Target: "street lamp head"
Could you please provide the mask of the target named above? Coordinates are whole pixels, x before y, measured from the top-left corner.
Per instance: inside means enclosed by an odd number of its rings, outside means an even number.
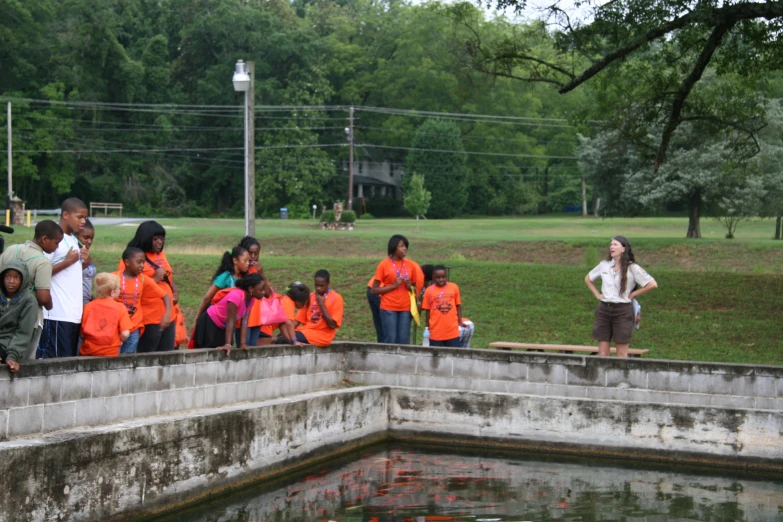
[[[233,76],[233,83],[235,91],[243,92],[248,90],[250,85],[250,78],[248,74],[246,68],[246,64],[242,60],[238,60],[237,64],[236,62],[235,72]]]

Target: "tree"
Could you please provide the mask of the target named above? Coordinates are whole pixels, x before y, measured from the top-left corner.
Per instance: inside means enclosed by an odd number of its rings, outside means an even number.
[[[758,2],[689,0],[617,0],[606,2],[588,0],[577,4],[581,11],[565,11],[557,1],[548,8],[547,20],[557,28],[553,33],[545,23],[522,27],[515,35],[486,39],[477,29],[462,49],[466,62],[477,71],[532,83],[546,83],[556,86],[561,94],[570,92],[590,82],[599,95],[595,113],[613,120],[614,127],[641,141],[646,138],[646,126],[652,124],[660,126],[653,156],[656,171],[663,162],[678,126],[689,121],[709,123],[716,134],[731,129],[752,138],[763,125],[763,101],[758,90],[766,72],[779,68],[781,43],[778,35],[783,25],[783,1]],[[526,0],[481,0],[500,9],[523,9]],[[453,12],[455,21],[473,28],[472,21],[464,7],[456,6]],[[541,53],[540,44],[548,38],[554,38],[557,53]],[[701,84],[709,70],[719,77],[710,87]],[[639,120],[639,110],[646,116]]]
[[[406,209],[410,214],[415,216],[417,221],[417,232],[418,230],[418,222],[420,216],[425,216],[429,207],[432,195],[425,187],[425,180],[424,176],[417,174],[412,174],[410,183],[404,199],[404,205]]]
[[[735,188],[728,196],[721,197],[718,203],[720,213],[715,219],[727,229],[726,239],[733,239],[738,224],[742,221],[759,215],[760,206],[764,193],[763,181],[759,178],[749,178],[743,186]]]
[[[432,194],[433,199],[430,211],[433,218],[451,218],[461,214],[467,201],[467,176],[468,172],[466,168],[467,156],[464,151],[460,130],[454,122],[444,120],[428,119],[416,132],[411,145],[411,150],[407,157],[407,169],[411,172],[423,175],[426,189]],[[407,192],[413,177],[406,175],[403,181],[403,188]]]

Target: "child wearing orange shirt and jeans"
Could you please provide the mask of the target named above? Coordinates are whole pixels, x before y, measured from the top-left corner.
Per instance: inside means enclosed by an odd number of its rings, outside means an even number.
[[[342,296],[330,288],[330,275],[328,271],[322,269],[317,271],[314,276],[315,290],[310,296],[309,306],[301,308],[296,316],[296,321],[302,324],[296,330],[296,343],[313,344],[319,347],[328,347],[334,339],[337,329],[341,326],[343,317],[344,303]]]
[[[141,249],[144,253],[146,262],[142,273],[148,278],[153,280],[170,298],[173,306],[172,314],[167,319],[165,313],[165,303],[157,297],[149,299],[142,297],[141,304],[144,309],[144,330],[140,335],[137,352],[143,353],[174,350],[176,346],[176,327],[175,318],[178,300],[178,290],[174,281],[172,268],[163,252],[166,241],[166,231],[160,224],[154,221],[145,221],[140,224],[133,239],[129,242],[127,246]],[[125,268],[122,260],[118,267],[118,272],[124,272]]]
[[[171,297],[159,286],[153,280],[142,273],[146,262],[144,253],[140,248],[129,247],[122,253],[122,262],[125,271],[115,273],[120,279],[120,293],[116,300],[124,305],[128,312],[132,325],[129,336],[121,345],[120,353],[136,353],[140,337],[144,330],[144,312],[145,306],[141,303],[148,303],[155,299],[162,300],[165,309],[162,324],[170,323],[172,314],[172,306]]]
[[[426,322],[430,332],[430,346],[460,347],[460,326],[463,326],[460,292],[457,285],[447,281],[447,269],[442,265],[435,265],[432,270],[434,284],[425,291],[422,303],[422,309],[426,311]]]
[[[423,286],[424,280],[422,269],[418,264],[406,257],[409,244],[408,240],[402,235],[393,235],[389,241],[387,251],[389,257],[381,262],[377,267],[370,294],[380,296],[380,315],[383,333],[383,342],[390,344],[410,344],[411,304],[411,289],[415,292],[413,301],[415,307],[415,297]]]
[[[132,324],[125,306],[114,300],[120,295],[120,280],[117,275],[108,273],[100,273],[95,276],[96,297],[84,307],[81,328],[81,335],[83,342],[80,348],[80,356],[119,356],[121,343],[129,337]]]

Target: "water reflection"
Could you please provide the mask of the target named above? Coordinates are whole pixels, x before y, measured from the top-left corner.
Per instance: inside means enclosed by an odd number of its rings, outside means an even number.
[[[761,520],[778,521],[783,519],[783,484],[775,482],[663,471],[528,460],[498,456],[452,455],[392,447],[362,454],[358,459],[317,470],[293,483],[275,489],[259,490],[228,499],[221,505],[199,506],[167,520],[216,522],[231,521],[318,521],[323,520],[367,522],[502,521],[583,521],[606,520],[635,522]]]

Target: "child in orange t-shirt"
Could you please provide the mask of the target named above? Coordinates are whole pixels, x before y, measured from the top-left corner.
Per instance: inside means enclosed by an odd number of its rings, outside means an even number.
[[[84,307],[81,328],[81,335],[83,342],[80,348],[80,356],[119,356],[121,343],[129,337],[132,324],[126,307],[115,300],[120,295],[120,279],[116,274],[100,273],[95,276],[96,297]]]
[[[281,344],[294,344],[296,341],[296,335],[295,331],[297,324],[295,320],[297,309],[305,308],[309,305],[310,293],[309,287],[298,281],[291,284],[284,296],[276,293],[270,288],[268,291],[269,295],[264,298],[275,298],[280,299],[281,305],[287,317],[287,321],[280,323],[261,326],[261,330],[259,345],[270,344],[274,343]],[[276,339],[273,337],[274,331],[279,329],[280,334]]]
[[[433,285],[426,289],[422,302],[422,309],[426,311],[426,324],[430,332],[430,346],[460,347],[460,326],[463,326],[460,292],[457,285],[447,281],[447,269],[442,265],[435,265],[432,270]]]
[[[420,266],[415,262],[407,258],[409,242],[403,235],[395,235],[390,238],[387,249],[388,257],[378,264],[370,293],[380,297],[380,317],[383,335],[383,342],[389,344],[409,344],[410,340],[411,306],[412,308],[411,292],[413,292],[413,306],[416,306],[416,296],[423,286],[424,280],[423,273]]]
[[[129,337],[123,341],[119,353],[136,353],[140,337],[144,330],[144,309],[143,302],[149,302],[154,299],[162,299],[165,309],[162,324],[170,324],[172,313],[172,306],[171,297],[158,285],[150,278],[144,275],[145,255],[141,248],[129,247],[122,253],[122,262],[125,268],[123,272],[115,273],[120,279],[120,293],[116,300],[124,305],[128,312],[132,324]]]
[[[326,347],[331,344],[335,336],[337,328],[341,326],[343,317],[344,303],[342,296],[330,288],[330,275],[328,271],[322,269],[317,271],[314,276],[315,290],[310,296],[310,302],[309,306],[301,308],[296,315],[296,321],[301,324],[296,330],[296,343],[313,344],[320,347]]]

